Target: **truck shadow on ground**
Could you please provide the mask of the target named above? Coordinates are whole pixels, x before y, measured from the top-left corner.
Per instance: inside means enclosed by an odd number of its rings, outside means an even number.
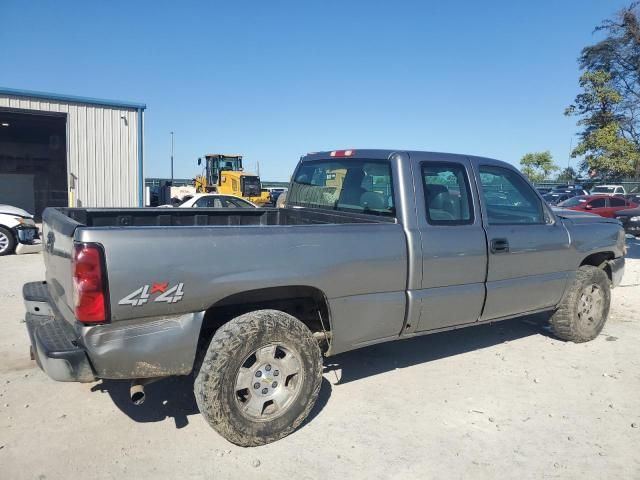
[[[551,335],[545,327],[549,315],[539,314],[496,323],[470,327],[372,346],[364,349],[349,352],[325,359],[325,372],[332,383],[339,385],[400,368],[404,368],[489,347],[533,335]],[[336,375],[330,372],[340,370]]]
[[[194,377],[190,376],[170,377],[148,385],[145,389],[145,400],[143,404],[138,406],[132,404],[129,393],[130,381],[112,380],[104,380],[92,387],[91,391],[107,393],[118,408],[134,421],[142,423],[163,421],[168,418],[172,418],[177,429],[186,427],[189,423],[188,417],[200,413],[193,391]],[[311,421],[325,406],[331,394],[331,384],[324,378],[321,390],[317,401],[307,420]]]
[[[317,416],[327,404],[332,392],[332,384],[338,385],[397,369],[461,354],[537,334],[548,334],[541,326],[548,318],[542,315],[536,315],[498,323],[457,330],[372,346],[325,359],[324,366],[325,375],[318,399],[303,427]],[[193,392],[194,376],[169,377],[146,386],[146,395],[144,404],[137,406],[132,404],[129,395],[130,381],[105,380],[91,388],[92,392],[106,392],[120,410],[133,420],[142,423],[163,421],[168,418],[172,418],[177,429],[186,427],[189,423],[188,417],[200,413]]]

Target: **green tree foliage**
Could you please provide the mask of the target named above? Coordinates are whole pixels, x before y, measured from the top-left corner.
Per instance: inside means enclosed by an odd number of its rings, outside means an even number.
[[[544,152],[527,153],[520,159],[521,171],[531,182],[536,183],[540,182],[548,178],[551,173],[559,169],[553,162],[553,158],[549,150]]]
[[[561,183],[569,183],[573,182],[576,178],[577,177],[577,173],[573,168],[569,166],[561,171],[557,178],[557,181]]]
[[[582,127],[580,134],[580,141],[571,154],[575,157],[582,157],[581,169],[593,171],[602,176],[609,177],[640,175],[640,2],[635,2],[616,15],[614,19],[604,21],[596,30],[605,34],[605,38],[594,45],[584,48],[579,60],[580,66],[584,72],[579,80],[582,91],[576,98],[573,104],[566,109],[565,114],[579,117],[577,124]]]

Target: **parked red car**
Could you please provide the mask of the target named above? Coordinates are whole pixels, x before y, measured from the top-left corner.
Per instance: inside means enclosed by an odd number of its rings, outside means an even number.
[[[558,204],[557,207],[565,208],[573,210],[590,212],[604,217],[615,218],[615,212],[625,209],[634,208],[639,205],[622,197],[603,195],[586,195],[584,196],[576,196]]]

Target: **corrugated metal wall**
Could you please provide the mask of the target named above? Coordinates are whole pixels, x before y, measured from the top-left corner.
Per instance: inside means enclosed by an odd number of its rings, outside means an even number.
[[[0,94],[0,107],[48,112],[63,112],[67,114],[67,161],[68,173],[76,176],[74,197],[77,206],[92,207],[138,207],[139,195],[138,132],[138,111],[134,109],[68,102],[38,98],[12,96]]]

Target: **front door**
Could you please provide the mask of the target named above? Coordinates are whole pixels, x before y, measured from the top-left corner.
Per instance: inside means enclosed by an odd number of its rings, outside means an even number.
[[[480,163],[477,177],[482,193],[484,224],[488,242],[487,296],[481,320],[495,319],[543,309],[554,306],[559,302],[570,274],[569,255],[569,238],[564,226],[558,223],[528,182],[514,169],[493,165],[484,165]]]

